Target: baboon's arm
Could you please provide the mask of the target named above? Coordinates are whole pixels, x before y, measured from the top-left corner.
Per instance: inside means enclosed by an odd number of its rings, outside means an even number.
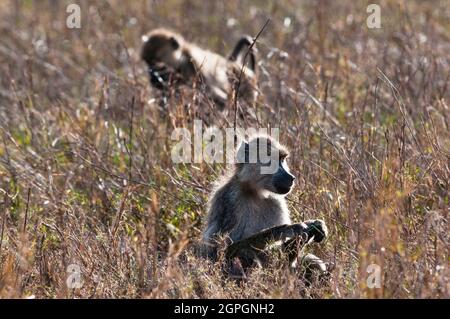
[[[232,244],[227,248],[226,253],[227,258],[240,257],[245,257],[259,250],[260,251],[264,250],[269,243],[280,241],[285,242],[291,239],[296,238],[300,239],[302,244],[308,243],[313,237],[317,237],[323,231],[321,227],[322,226],[321,221],[313,221],[306,223],[300,223],[289,225],[276,226],[268,229]]]

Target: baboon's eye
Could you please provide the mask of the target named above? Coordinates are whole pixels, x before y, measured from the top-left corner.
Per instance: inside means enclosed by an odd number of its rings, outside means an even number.
[[[171,37],[170,40],[171,45],[174,50],[178,49],[179,48],[179,44],[177,40],[173,37]]]

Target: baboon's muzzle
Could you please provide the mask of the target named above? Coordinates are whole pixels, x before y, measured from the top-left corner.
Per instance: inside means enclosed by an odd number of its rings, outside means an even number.
[[[150,79],[150,82],[152,86],[160,90],[168,89],[170,81],[172,77],[173,72],[172,72],[167,68],[163,66],[151,65],[153,66],[149,66],[148,71]]]
[[[273,181],[274,186],[278,194],[286,194],[290,191],[294,184],[295,176],[291,174],[285,170],[281,167],[278,171],[274,176]]]

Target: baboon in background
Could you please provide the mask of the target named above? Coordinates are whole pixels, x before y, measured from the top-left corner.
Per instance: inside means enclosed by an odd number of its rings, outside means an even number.
[[[163,90],[168,89],[171,85],[190,84],[197,78],[205,85],[207,94],[223,109],[234,93],[235,86],[243,70],[239,92],[239,96],[252,105],[256,101],[257,95],[256,60],[254,49],[249,50],[248,63],[243,67],[244,58],[252,43],[251,38],[247,36],[241,37],[228,59],[218,54],[201,48],[194,44],[187,42],[181,35],[166,29],[155,29],[143,37],[144,44],[141,53],[141,58],[147,63],[151,83],[155,88]]]
[[[225,255],[229,260],[237,257],[244,269],[255,263],[263,265],[266,254],[264,250],[271,244],[282,241],[283,248],[287,253],[292,266],[296,267],[298,247],[302,247],[311,242],[321,242],[327,235],[327,228],[323,220],[312,220],[292,225],[285,197],[293,187],[295,178],[289,171],[286,161],[288,150],[270,137],[259,136],[241,144],[237,153],[238,159],[234,172],[213,192],[208,205],[209,212],[206,228],[203,234],[203,246],[208,257],[216,258],[218,237],[226,236],[229,240]],[[307,264],[309,270],[318,270],[321,274],[327,271],[325,263],[317,257],[311,254],[303,255],[302,261],[303,265]],[[261,168],[268,165],[268,160],[278,164],[274,173],[270,174],[262,174]],[[256,156],[250,161],[250,157],[256,152]]]

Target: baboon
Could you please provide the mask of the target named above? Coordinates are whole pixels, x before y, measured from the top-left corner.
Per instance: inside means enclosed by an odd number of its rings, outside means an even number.
[[[209,257],[216,258],[217,250],[217,238],[225,236],[228,240],[226,251],[226,257],[229,261],[237,257],[244,270],[256,263],[264,266],[265,251],[269,245],[278,242],[282,244],[283,250],[287,252],[291,266],[296,268],[297,253],[299,248],[311,242],[320,242],[327,236],[328,230],[323,220],[310,220],[292,225],[285,197],[291,190],[294,184],[295,177],[290,173],[286,160],[289,154],[286,148],[270,137],[262,136],[253,137],[249,142],[243,142],[237,152],[237,162],[233,171],[213,192],[208,204],[208,216],[206,228],[203,234],[203,245],[205,252]],[[310,270],[319,270],[322,274],[327,271],[325,263],[317,257],[311,254],[303,255],[302,262]],[[272,163],[276,163],[275,169],[268,173],[263,173],[261,169]]]
[[[173,85],[190,84],[197,79],[205,86],[207,93],[222,110],[232,98],[242,71],[241,83],[239,89],[239,96],[252,105],[256,101],[257,95],[256,61],[255,50],[251,49],[252,39],[247,36],[242,37],[237,43],[231,54],[226,58],[218,54],[202,48],[185,40],[181,35],[166,29],[155,29],[143,37],[144,44],[141,53],[141,57],[147,64],[151,85],[158,89],[165,90]],[[248,51],[247,63],[243,68],[244,58]]]

